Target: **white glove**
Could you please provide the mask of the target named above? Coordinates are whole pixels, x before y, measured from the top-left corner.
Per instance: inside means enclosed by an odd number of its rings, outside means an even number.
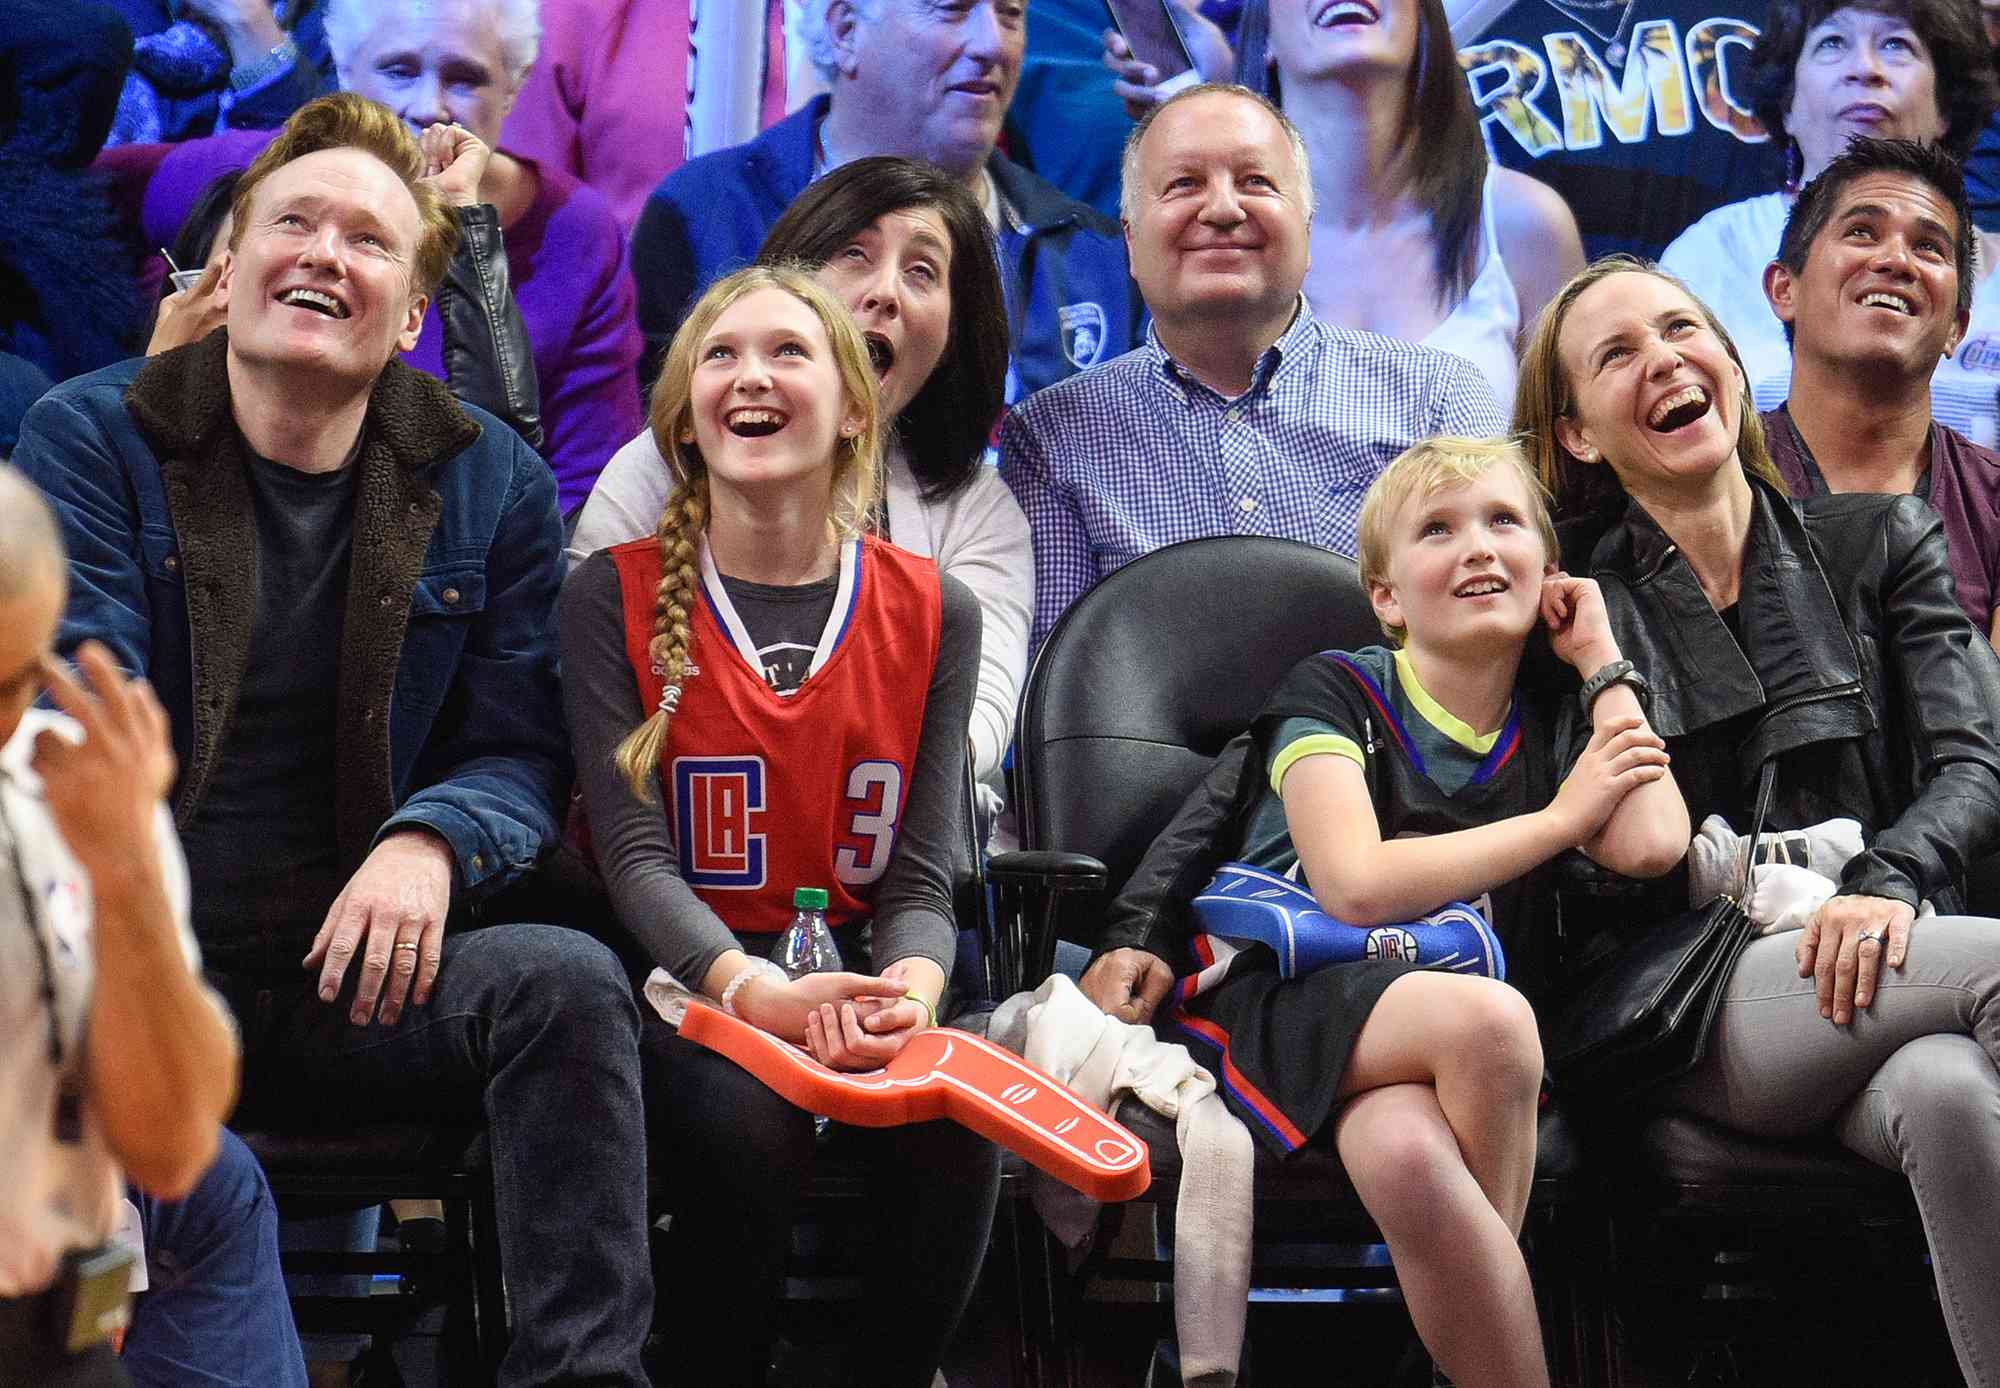
[[[1836,818],[1799,830],[1765,833],[1765,856],[1806,870],[1835,883],[1847,862],[1864,848],[1860,824],[1853,818]],[[1690,906],[1702,906],[1719,894],[1736,892],[1740,880],[1744,839],[1720,815],[1710,815],[1691,842],[1688,858]]]
[[[1751,890],[1745,907],[1761,936],[1802,928],[1838,888],[1834,881],[1804,867],[1782,864],[1759,864],[1751,870]]]

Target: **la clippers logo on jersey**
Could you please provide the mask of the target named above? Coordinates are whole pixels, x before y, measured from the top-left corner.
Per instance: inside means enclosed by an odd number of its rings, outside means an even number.
[[[1988,334],[1979,334],[1970,337],[1957,354],[1958,363],[1964,370],[2000,375],[2000,335]]]
[[[730,890],[756,890],[766,885],[766,835],[752,831],[751,818],[765,809],[765,766],[761,756],[740,757],[685,757],[674,760],[675,834],[684,879],[693,887]]]

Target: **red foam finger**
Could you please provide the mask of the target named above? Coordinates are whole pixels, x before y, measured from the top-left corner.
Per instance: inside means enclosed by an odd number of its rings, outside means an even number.
[[[980,1037],[953,1028],[929,1028],[920,1032],[882,1069],[851,1073],[833,1071],[800,1048],[710,1006],[690,1004],[679,1034],[731,1059],[796,1106],[855,1126],[888,1127],[945,1117],[981,1134],[1073,1188],[1099,1201],[1126,1201],[1145,1191],[1152,1179],[1146,1144],[1048,1075]]]

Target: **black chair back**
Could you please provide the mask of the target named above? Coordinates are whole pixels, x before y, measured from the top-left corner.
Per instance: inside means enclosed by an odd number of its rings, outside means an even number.
[[[1029,674],[1016,731],[1016,770],[1022,847],[1087,853],[1107,865],[1106,893],[1065,898],[1059,930],[1062,937],[1092,944],[1102,911],[1230,738],[1248,726],[1279,679],[1297,662],[1318,651],[1380,644],[1383,639],[1352,559],[1306,544],[1272,538],[1217,537],[1178,544],[1150,553],[1103,579],[1072,606],[1046,639]]]

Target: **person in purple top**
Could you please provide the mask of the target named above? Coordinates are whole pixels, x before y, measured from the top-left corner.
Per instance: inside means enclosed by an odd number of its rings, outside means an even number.
[[[412,8],[381,0],[327,0],[326,28],[340,86],[386,104],[417,131],[455,121],[495,151],[480,182],[479,198],[498,214],[515,296],[526,324],[540,384],[546,455],[555,471],[564,514],[578,508],[608,457],[644,425],[631,385],[640,351],[622,233],[606,199],[565,172],[510,156],[497,145],[502,124],[535,56],[540,31],[537,0],[461,1]],[[222,172],[245,167],[271,138],[271,132],[230,132],[166,151],[146,188],[140,215],[148,245],[170,241],[203,189]],[[405,362],[434,375],[444,376],[444,335],[434,307]]]
[[[1973,271],[1973,231],[1959,164],[1943,150],[1911,141],[1859,139],[1801,192],[1787,222],[1777,259],[1765,270],[1765,293],[1792,344],[1793,366],[1789,401],[1762,417],[1770,451],[1788,487],[1801,498],[1829,492],[1911,493],[1925,499],[1941,518],[1958,601],[1978,629],[2000,644],[2000,456],[1933,419],[1930,388],[1937,361],[1955,350],[1968,325]]]

